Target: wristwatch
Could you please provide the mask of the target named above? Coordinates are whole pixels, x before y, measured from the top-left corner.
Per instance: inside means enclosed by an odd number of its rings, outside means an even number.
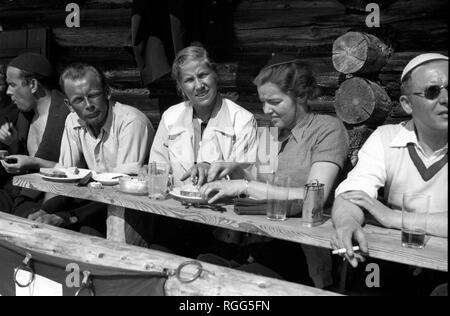
[[[59,216],[63,219],[66,225],[70,225],[78,223],[78,219],[79,220],[75,213],[71,212],[64,212],[57,214]]]
[[[74,213],[70,212],[69,212],[69,220],[70,224],[74,224],[78,223],[78,218]]]

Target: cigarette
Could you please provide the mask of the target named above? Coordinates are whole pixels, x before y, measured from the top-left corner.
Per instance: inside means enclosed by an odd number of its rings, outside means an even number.
[[[334,250],[333,249],[332,254],[343,254],[347,252],[347,249],[345,248],[342,248]],[[359,251],[359,246],[353,246],[352,249],[354,251]]]

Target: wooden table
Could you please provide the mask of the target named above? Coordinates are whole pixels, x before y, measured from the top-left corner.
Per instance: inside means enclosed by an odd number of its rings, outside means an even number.
[[[310,228],[301,225],[301,218],[292,218],[279,222],[267,220],[264,215],[238,215],[233,212],[233,206],[225,206],[226,212],[219,212],[209,209],[187,208],[178,201],[171,199],[160,201],[151,200],[145,196],[135,196],[122,193],[113,187],[106,187],[100,190],[83,187],[78,187],[72,183],[67,184],[63,183],[50,182],[43,179],[37,174],[19,176],[14,178],[14,185],[50,193],[100,202],[108,204],[108,239],[124,243],[124,230],[125,224],[123,218],[125,208],[171,217],[183,220],[197,222],[224,228],[245,232],[331,249],[330,240],[334,234],[334,230],[329,219],[322,225]],[[401,231],[368,225],[364,229],[366,230],[369,246],[369,256],[375,258],[432,269],[443,271],[447,271],[448,259],[447,239],[432,236],[428,240],[426,246],[422,249],[405,248],[401,246]]]

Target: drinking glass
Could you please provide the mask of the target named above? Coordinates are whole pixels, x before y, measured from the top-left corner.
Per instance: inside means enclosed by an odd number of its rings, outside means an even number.
[[[410,248],[423,248],[425,244],[425,240],[427,221],[427,217],[429,210],[430,200],[430,196],[421,194],[404,194],[402,202],[402,246]]]
[[[267,203],[268,201],[266,216],[268,220],[282,221],[286,220],[288,209],[288,202],[290,182],[290,177],[288,176],[270,175],[267,179],[266,186],[267,184]],[[269,198],[272,196],[270,190],[278,190],[276,199]],[[269,185],[277,186],[269,189]]]

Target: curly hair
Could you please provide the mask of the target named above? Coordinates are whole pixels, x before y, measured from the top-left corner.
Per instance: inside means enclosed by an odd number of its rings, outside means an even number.
[[[317,86],[316,80],[310,66],[306,63],[302,62],[298,60],[294,60],[293,62],[267,67],[262,69],[253,81],[253,82],[257,87],[269,82],[278,86],[281,91],[289,95],[294,99],[298,97],[306,97],[308,100],[317,98],[320,94],[320,90]]]

